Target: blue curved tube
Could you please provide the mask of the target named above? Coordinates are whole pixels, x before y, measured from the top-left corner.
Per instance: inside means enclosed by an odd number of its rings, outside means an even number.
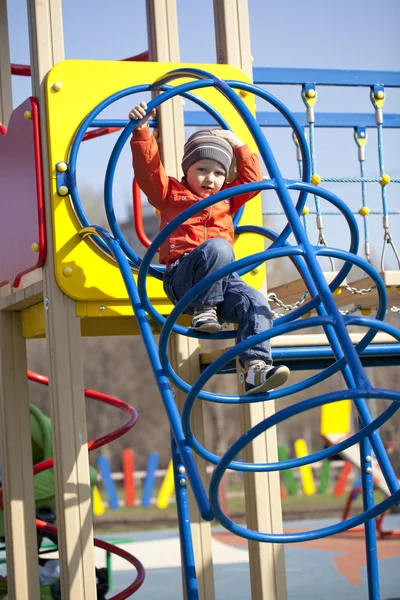
[[[400,500],[399,486],[377,431],[400,407],[400,392],[373,388],[363,370],[359,356],[380,329],[400,340],[400,332],[383,321],[387,307],[387,297],[384,285],[375,269],[366,261],[357,256],[359,241],[358,227],[354,216],[344,202],[328,191],[309,184],[311,161],[303,130],[288,109],[269,93],[242,82],[225,82],[200,69],[177,69],[160,78],[145,90],[160,89],[164,92],[149,103],[148,111],[178,94],[192,98],[191,91],[214,86],[238,112],[254,139],[272,180],[238,186],[233,190],[225,190],[199,202],[179,215],[158,234],[141,261],[124,240],[115,218],[112,197],[113,176],[121,151],[136,123],[129,123],[119,137],[110,158],[105,179],[106,210],[112,232],[119,242],[101,228],[91,228],[82,233],[100,236],[119,266],[137,319],[171,426],[174,439],[191,483],[201,513],[208,521],[215,515],[226,528],[248,539],[270,542],[293,542],[319,538],[346,530],[373,518]],[[234,524],[222,512],[217,498],[220,481],[227,468],[251,472],[264,471],[268,472],[302,466],[333,455],[359,442],[362,447],[362,459],[371,442],[392,496],[375,507],[365,501],[363,514],[336,525],[310,532],[277,535],[252,531]],[[224,332],[216,335],[202,334],[177,324],[177,319],[198,294],[211,284],[235,271],[243,274],[266,261],[287,256],[298,269],[310,294],[310,300],[290,314],[277,319],[272,330],[258,334],[228,350],[203,372],[192,386],[182,380],[172,368],[168,358],[168,341],[172,332],[203,339],[225,339],[234,337],[236,332]],[[279,234],[261,227],[237,226],[241,215],[235,217],[236,234],[252,231],[273,240],[268,250],[243,258],[211,275],[195,286],[178,302],[167,318],[162,317],[153,307],[146,293],[146,280],[148,273],[160,279],[163,273],[150,263],[160,246],[177,227],[191,216],[219,201],[239,194],[272,189],[276,192],[289,222]],[[337,362],[308,379],[268,393],[249,396],[214,394],[202,390],[213,375],[240,353],[263,340],[314,326],[322,326]],[[312,408],[346,398],[353,399],[360,418],[360,429],[350,437],[334,446],[302,458],[276,463],[247,463],[235,460],[237,455],[258,436],[277,424]],[[281,410],[252,428],[238,439],[220,458],[206,449],[193,436],[190,424],[195,399],[217,402],[238,404],[276,399],[312,387],[340,370],[348,389],[316,396]],[[248,91],[266,100],[286,118],[296,134],[303,159],[303,182],[284,179],[269,146],[252,114],[234,90]],[[350,232],[350,246],[348,251],[312,245],[299,217],[309,194],[315,194],[332,204],[343,214]],[[340,315],[331,294],[343,281],[354,265],[364,270],[376,284],[379,302],[376,319]],[[192,450],[216,465],[209,489],[209,500],[194,463]],[[345,262],[330,286],[325,280],[318,262],[320,256],[337,258]],[[392,401],[383,413],[373,421],[364,400],[369,398],[381,398]],[[172,395],[168,379],[187,393],[181,419]],[[346,329],[351,325],[364,326],[367,330],[361,341],[354,348]],[[158,351],[145,313],[162,325]],[[229,127],[212,107],[201,101],[200,105],[213,115],[221,127]],[[77,152],[84,130],[80,128],[77,145],[71,152],[71,164],[76,164]],[[118,98],[134,91],[145,91],[142,85],[119,92]],[[313,308],[318,315],[303,321],[297,320]],[[171,82],[181,78],[196,79],[188,83],[169,86]],[[139,268],[137,285],[129,264]],[[293,246],[286,241],[292,232],[297,243]],[[300,192],[294,205],[289,192]],[[91,112],[93,119],[104,107]],[[73,189],[77,185],[71,174]],[[365,479],[366,489],[371,484]]]

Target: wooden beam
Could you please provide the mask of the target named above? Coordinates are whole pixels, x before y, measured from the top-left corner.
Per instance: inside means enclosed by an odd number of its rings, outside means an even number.
[[[27,373],[26,343],[21,334],[21,314],[2,311],[0,315],[0,375],[1,457],[2,455],[4,522],[7,552],[8,599],[15,600],[21,598],[40,600],[39,579],[37,556],[37,533],[35,523],[35,505],[33,479],[33,464],[32,459],[29,399]]]
[[[0,123],[6,127],[8,126],[8,122],[12,112],[12,96],[11,73],[9,39],[8,27],[7,4],[6,0],[0,0]]]
[[[43,287],[46,334],[49,362],[49,384],[54,462],[58,539],[61,573],[61,596],[78,600],[91,600],[96,597],[96,588],[89,470],[82,359],[80,343],[80,323],[76,313],[75,301],[63,294],[56,281],[54,271],[54,253],[52,223],[53,219],[49,161],[46,109],[46,87],[52,84],[45,78],[52,67],[64,59],[64,51],[61,0],[28,1],[28,16],[33,93],[39,101],[46,223],[47,257],[43,270]]]
[[[149,48],[149,58],[153,61],[178,63],[180,60],[176,0],[147,0],[147,17]],[[181,177],[181,162],[185,138],[183,116],[182,99],[178,97],[163,104],[159,110],[160,120],[159,132],[162,152],[162,160],[167,173],[172,176]],[[200,600],[214,600],[215,596],[211,541],[211,524],[203,521],[189,485],[188,490],[193,545]],[[198,341],[187,337],[174,335],[171,342],[170,353],[171,362],[176,369],[179,376],[189,383],[193,383],[200,374],[199,366]],[[203,402],[194,407],[196,436],[200,443],[204,443],[204,431]],[[207,480],[205,460],[195,455],[196,463],[203,481]],[[177,389],[176,398],[178,408],[181,409],[186,395]]]
[[[376,289],[368,290],[375,284],[370,277],[364,277],[350,282],[346,280],[341,283],[338,289],[334,294],[336,303],[340,308],[351,305],[359,305],[363,308],[368,309],[373,309],[377,307],[378,303],[378,295]],[[288,305],[294,304],[301,299],[306,287],[304,282],[301,278],[269,289],[269,294],[275,294],[279,300]],[[381,272],[380,275],[386,287],[389,306],[400,306],[400,271],[395,270]],[[332,281],[337,272],[327,272],[323,274],[328,282]],[[273,300],[269,300],[273,309],[280,307]],[[353,294],[349,288],[359,291]],[[304,301],[307,302],[310,298],[309,294]]]
[[[252,61],[250,43],[250,32],[247,0],[214,0],[214,13],[216,37],[217,62],[231,64],[241,68],[252,80]],[[279,477],[279,473],[244,473],[246,520],[248,528],[258,531],[265,531],[282,534],[283,529]],[[284,549],[282,544],[265,544],[253,541],[248,541],[252,600],[285,600],[287,594],[286,588]],[[278,461],[276,432],[274,428],[256,439],[243,451],[243,459],[248,462],[273,462]],[[274,401],[266,403],[256,403],[240,405],[241,432],[244,433],[257,423],[275,413]],[[239,390],[243,393],[243,385],[238,381]],[[267,293],[266,281],[261,292]]]

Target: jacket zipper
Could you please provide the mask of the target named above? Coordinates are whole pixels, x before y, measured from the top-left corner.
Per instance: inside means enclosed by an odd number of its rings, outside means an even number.
[[[204,224],[204,234],[205,242],[208,239],[207,234],[207,224],[208,222],[211,218],[212,214],[212,210],[213,206],[211,206],[209,215]]]

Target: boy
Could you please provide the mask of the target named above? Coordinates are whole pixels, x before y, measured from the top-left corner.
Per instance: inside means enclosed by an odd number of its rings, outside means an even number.
[[[147,122],[151,114],[146,115],[147,105],[143,101],[129,113],[129,119],[141,119],[131,138],[131,149],[136,180],[152,206],[161,212],[160,230],[190,205],[223,189],[232,188],[240,184],[259,181],[263,178],[258,157],[230,131],[224,130],[200,131],[193,134],[185,144],[182,165],[184,176],[181,182],[166,175],[159,154],[157,144],[149,129]],[[246,202],[259,192],[253,192],[234,197],[217,203],[191,217],[177,228],[160,247],[160,262],[167,266],[164,276],[164,291],[175,305],[189,289],[208,275],[235,260],[233,249],[234,233],[232,215]],[[192,327],[198,331],[216,333],[221,329],[220,320],[238,324],[237,341],[241,341],[272,327],[272,313],[264,296],[240,279],[236,272],[212,285],[197,297],[187,311],[193,314]],[[286,366],[272,366],[270,341],[265,341],[240,354],[239,359],[244,368],[246,393],[261,393],[282,385],[287,381],[290,372]],[[236,161],[237,176],[232,183],[227,184],[226,179],[232,166],[233,157]]]

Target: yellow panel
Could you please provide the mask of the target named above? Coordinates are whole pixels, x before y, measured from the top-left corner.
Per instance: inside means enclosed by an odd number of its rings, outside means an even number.
[[[45,337],[45,329],[44,306],[43,302],[41,302],[36,305],[34,305],[21,311],[22,331],[23,337],[28,339],[35,338],[41,338]]]
[[[169,63],[150,63],[98,61],[64,61],[55,66],[48,74],[46,86],[47,98],[49,147],[54,239],[55,271],[58,284],[65,294],[77,300],[103,302],[110,301],[111,306],[108,310],[114,310],[116,315],[121,313],[112,307],[113,301],[127,301],[127,295],[122,278],[114,262],[98,249],[89,238],[82,240],[78,233],[80,226],[75,216],[69,197],[59,197],[56,192],[56,164],[63,161],[68,162],[70,146],[77,128],[86,115],[101,101],[119,90],[139,84],[150,83],[168,71],[182,66],[203,68],[223,79],[249,80],[239,69],[224,65],[185,65]],[[204,97],[220,111],[238,136],[255,149],[254,143],[245,127],[231,105],[214,90],[199,91],[199,96]],[[241,258],[249,253],[262,251],[264,246],[261,236],[251,234],[244,237],[235,245],[236,257]],[[261,196],[246,204],[242,224],[262,225]],[[166,300],[160,281],[149,278],[148,289],[150,298],[165,304]],[[265,277],[265,269],[246,275],[246,281],[258,289]],[[243,100],[254,112],[254,98],[248,94]],[[54,91],[51,86],[55,82],[60,82],[59,91]],[[97,177],[104,181],[104,173],[97,173]],[[64,267],[69,267],[67,277],[63,273]],[[126,118],[126,109],[118,118]],[[96,144],[96,140],[91,140],[89,144]]]
[[[351,426],[351,400],[344,400],[338,402],[325,405],[322,406],[321,411],[321,435],[323,436],[331,434],[346,434],[350,432]]]
[[[304,465],[299,468],[304,495],[314,495],[316,490],[314,480],[312,469],[310,465]],[[308,456],[309,452],[308,453],[307,445],[304,439],[297,439],[294,445],[296,457],[299,458],[303,457]]]
[[[119,336],[130,335],[141,335],[131,305],[126,301],[109,305],[96,302],[76,302],[76,315],[80,317],[81,335],[85,337]],[[41,302],[22,311],[22,334],[25,339],[44,338],[45,332],[44,304]],[[170,303],[159,303],[155,306],[161,314],[168,315],[171,308]],[[178,324],[189,327],[191,323],[191,317],[187,315],[181,315],[178,320]],[[161,331],[159,325],[150,319],[150,326],[155,335]]]
[[[173,464],[171,459],[168,467],[167,472],[162,483],[159,493],[157,497],[156,504],[159,509],[164,509],[168,507],[171,497],[174,491],[174,477]]]

